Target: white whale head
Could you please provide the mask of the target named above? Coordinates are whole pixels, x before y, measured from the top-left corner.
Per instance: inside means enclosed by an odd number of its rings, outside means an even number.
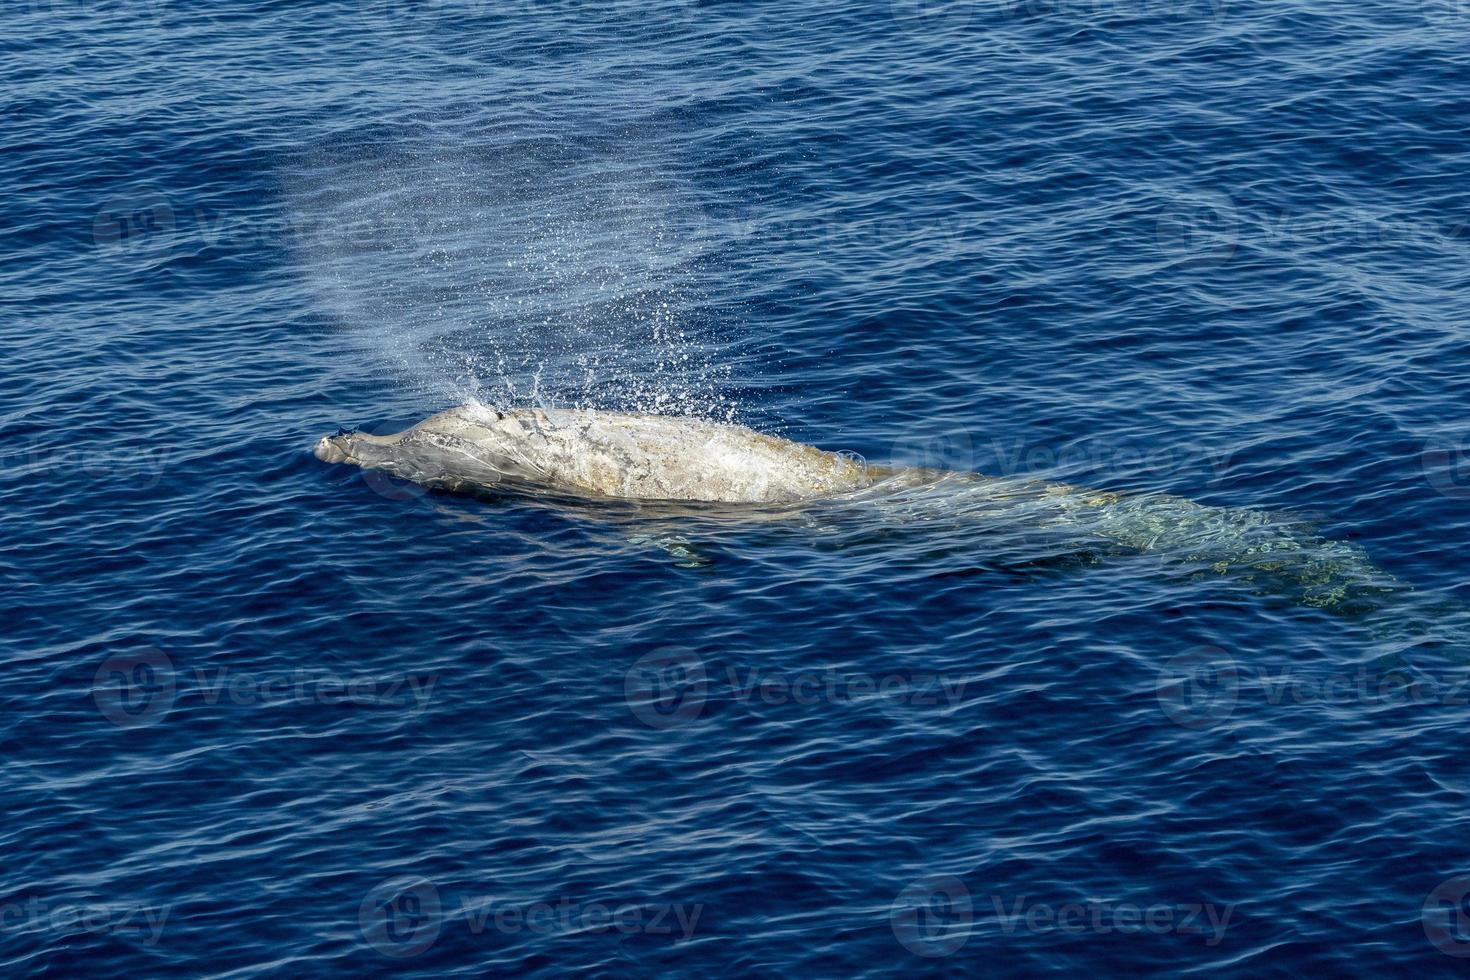
[[[338,432],[333,435],[321,438],[315,445],[313,449],[314,455],[320,460],[330,463],[344,463],[350,461],[353,457],[352,449],[354,433],[344,428],[339,428]]]
[[[547,475],[543,464],[536,461],[548,454],[544,426],[536,424],[532,413],[508,413],[472,404],[440,413],[400,433],[381,435],[343,429],[318,441],[313,450],[318,459],[331,463],[344,463],[382,471],[417,482],[429,483],[497,485],[512,482],[536,482]]]
[[[756,432],[742,426],[721,424],[701,419],[580,410],[500,410],[473,403],[441,412],[403,432],[383,437],[361,432],[340,432],[317,442],[314,453],[325,462],[353,464],[428,485],[453,488],[518,487],[595,497],[722,502],[788,502],[843,493],[867,486],[871,476],[860,460]]]

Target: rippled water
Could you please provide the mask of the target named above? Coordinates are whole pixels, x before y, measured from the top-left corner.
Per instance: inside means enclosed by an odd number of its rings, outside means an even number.
[[[1198,0],[792,3],[356,0],[311,5],[157,0],[23,0],[0,13],[7,260],[0,267],[5,615],[0,968],[47,975],[880,975],[1458,973],[1470,948],[1465,584],[1458,561],[1470,516],[1463,419],[1470,384],[1465,11],[1454,3]],[[453,497],[316,461],[311,442],[340,425],[390,432],[471,396],[502,404],[700,413],[887,462],[992,476],[762,519],[539,499]],[[1149,512],[1057,509],[1036,481],[1127,493]],[[1320,602],[1326,568],[1353,567],[1360,590]]]

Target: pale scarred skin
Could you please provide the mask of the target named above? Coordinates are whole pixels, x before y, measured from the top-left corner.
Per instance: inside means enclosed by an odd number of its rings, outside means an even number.
[[[579,410],[499,410],[471,403],[441,412],[403,432],[386,436],[347,431],[318,441],[314,452],[323,461],[355,464],[425,484],[453,488],[529,488],[577,496],[629,499],[734,503],[787,503],[857,491],[870,485],[875,477],[861,459],[758,433],[746,427],[690,418]]]

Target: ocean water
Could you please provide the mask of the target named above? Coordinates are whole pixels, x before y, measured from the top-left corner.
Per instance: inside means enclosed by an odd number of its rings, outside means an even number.
[[[772,2],[18,0],[0,11],[1,220],[0,572],[4,580],[0,970],[11,975],[183,976],[1176,975],[1462,975],[1470,952],[1469,593],[1461,564],[1470,516],[1470,191],[1469,10],[1454,0],[1056,0]],[[837,514],[743,521],[508,498],[461,499],[315,460],[310,445],[339,426],[389,432],[470,397],[505,406],[588,406],[708,416],[897,464],[981,472],[1012,488],[1048,481],[1259,515],[1222,530],[1243,550],[1275,530],[1311,527],[1284,572],[1202,556],[1161,516],[1156,547],[1131,550],[1001,492],[961,500],[899,497]],[[1384,588],[1316,602],[1297,571],[1318,549],[1363,556]]]

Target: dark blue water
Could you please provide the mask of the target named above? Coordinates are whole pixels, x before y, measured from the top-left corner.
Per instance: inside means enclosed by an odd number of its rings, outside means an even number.
[[[1470,387],[1469,12],[1454,2],[1175,0],[755,2],[22,0],[1,12],[0,300],[4,643],[0,970],[53,976],[646,975],[1456,974],[1470,951],[1470,707],[1463,553],[1470,516],[1465,416]],[[1398,586],[1367,604],[1301,602],[1300,590],[1174,549],[1131,555],[1001,506],[974,520],[868,518],[675,526],[700,558],[666,545],[670,529],[567,504],[446,497],[316,461],[311,442],[342,424],[387,432],[463,399],[707,414],[879,460],[1180,497],[1269,513],[1359,547]]]

